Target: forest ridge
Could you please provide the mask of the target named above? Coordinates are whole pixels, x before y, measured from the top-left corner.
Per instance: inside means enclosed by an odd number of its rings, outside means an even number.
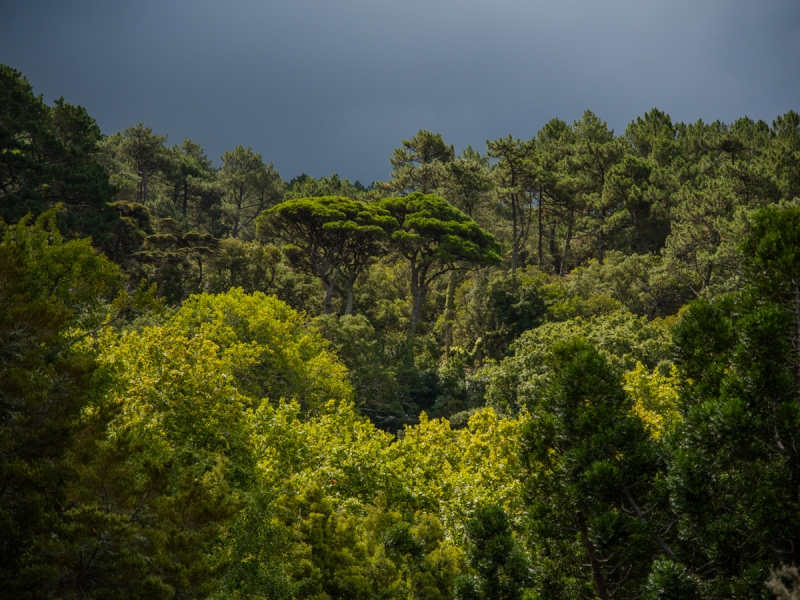
[[[48,106],[19,72],[0,64],[0,598],[546,600],[595,598],[665,600],[800,597],[800,117],[792,111],[773,120],[678,124],[655,108],[617,135],[591,110],[572,124],[553,118],[530,141],[507,136],[457,154],[439,134],[422,130],[393,150],[391,179],[366,186],[337,176],[284,178],[253,149],[236,146],[215,165],[196,141],[175,144],[142,123],[105,135],[85,109],[61,99]]]

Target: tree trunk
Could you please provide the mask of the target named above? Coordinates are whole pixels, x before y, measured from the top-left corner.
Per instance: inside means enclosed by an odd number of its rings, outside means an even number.
[[[424,302],[427,294],[429,282],[426,281],[428,267],[424,264],[419,268],[414,260],[411,264],[412,278],[412,283],[411,287],[413,302],[412,312],[408,335],[409,343],[409,347],[413,347],[413,342]]]
[[[640,211],[637,207],[632,210],[633,215],[635,232],[636,232],[635,239],[635,252],[639,254],[642,250],[642,216]]]
[[[603,229],[599,229],[597,236],[597,256],[598,262],[603,263],[605,250],[605,239]]]
[[[642,523],[646,524],[648,523],[644,515],[627,488],[623,488],[624,493],[629,502],[634,510],[635,513]],[[663,538],[659,535],[655,533],[655,537],[660,546],[665,553],[672,558],[676,557],[675,553],[667,543],[663,541]]]
[[[542,187],[540,184],[539,189],[538,208],[537,212],[538,222],[538,264],[541,269],[543,263],[543,230],[544,226],[543,217],[543,198]]]
[[[188,189],[188,182],[184,182],[182,210],[183,217],[186,218],[187,213],[188,197],[189,194]]]
[[[591,567],[597,595],[601,600],[610,600],[610,596],[607,589],[601,568],[601,564],[597,557],[596,550],[588,534],[588,529],[585,518],[582,511],[578,511],[577,516],[578,527],[579,527],[584,545],[588,555]]]
[[[795,335],[794,334],[795,360],[795,367],[794,371],[795,379],[795,385],[797,392],[797,398],[800,402],[800,285],[798,285],[798,278],[796,275],[792,280],[794,303]]]
[[[352,314],[354,301],[354,289],[355,277],[349,277],[347,281],[346,298],[346,302],[345,306],[344,315],[348,315]]]
[[[516,194],[511,194],[512,212],[512,220],[513,224],[512,233],[512,278],[516,278],[516,273],[518,250],[518,224],[517,205]]]
[[[242,207],[244,200],[243,196],[245,192],[242,190],[237,190],[237,197],[235,205],[236,207],[236,213],[234,217],[233,227],[231,233],[231,238],[238,238],[239,233],[240,229],[240,223],[241,217]]]
[[[324,277],[322,280],[325,286],[326,290],[326,294],[324,302],[324,314],[327,315],[332,314],[333,310],[332,301],[334,295],[335,287],[333,278],[329,277]]]
[[[444,324],[445,330],[444,334],[445,348],[445,356],[450,357],[450,349],[452,345],[452,325],[454,318],[454,306],[456,282],[456,274],[452,270],[449,275],[448,285],[446,299],[446,303],[444,315]]]
[[[797,535],[797,526],[795,526],[795,532],[790,542],[790,551],[792,566],[800,567],[800,536]],[[800,499],[800,494],[798,489],[798,485],[796,481],[791,481],[792,489],[791,498],[793,505],[797,506]]]
[[[142,169],[141,172],[141,203],[146,205],[147,199],[147,175],[146,170]]]
[[[409,339],[413,341],[419,320],[422,306],[424,302],[424,292],[421,288],[413,297],[414,302],[412,312],[411,321],[409,329]]]
[[[410,260],[411,276],[411,292],[413,304],[411,318],[409,325],[408,335],[409,347],[412,347],[422,305],[422,291],[420,288],[420,275],[415,259]]]
[[[574,213],[574,209],[571,208],[568,212],[568,228],[561,263],[559,270],[559,274],[562,278],[566,273],[568,256],[570,248],[573,229]]]
[[[709,287],[711,277],[713,272],[713,263],[709,263],[706,270],[703,281],[703,285],[702,289]]]

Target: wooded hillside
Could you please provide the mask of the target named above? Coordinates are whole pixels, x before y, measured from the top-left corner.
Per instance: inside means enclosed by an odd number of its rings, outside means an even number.
[[[459,153],[438,134],[422,130],[393,150],[390,180],[370,184],[302,174],[286,180],[253,149],[239,146],[215,161],[192,139],[170,145],[167,136],[139,123],[117,133],[102,132],[85,110],[62,99],[48,106],[20,73],[0,64],[0,598],[180,599],[662,599],[795,598],[800,589],[800,121],[795,111],[764,121],[677,123],[655,108],[617,134],[590,110],[572,124],[553,118],[532,140],[502,137]]]

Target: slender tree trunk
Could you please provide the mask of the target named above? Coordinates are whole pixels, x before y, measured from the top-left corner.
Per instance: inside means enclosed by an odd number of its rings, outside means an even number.
[[[521,227],[520,238],[520,250],[526,244],[529,237],[531,226],[533,222],[533,199],[532,196],[527,204],[527,214],[524,208],[520,207],[521,220],[520,229]]]
[[[413,304],[411,319],[408,332],[409,348],[413,350],[413,342],[419,322],[421,311],[425,301],[428,289],[428,282],[426,281],[427,269],[426,265],[418,266],[414,260],[411,264],[412,277],[411,288]]]
[[[709,263],[706,269],[706,272],[704,276],[703,283],[703,289],[707,288],[709,286],[711,277],[713,272],[713,263]]]
[[[635,250],[638,254],[642,249],[642,225],[641,227],[642,218],[639,210],[637,208],[633,210],[634,220],[634,226],[636,234],[635,239]]]
[[[599,229],[597,237],[597,258],[601,265],[604,259],[605,245],[605,239],[603,229]]]
[[[146,171],[147,170],[141,169],[141,203],[146,205],[147,199],[147,181],[148,179]]]
[[[454,306],[456,283],[456,275],[454,271],[450,271],[449,275],[444,318],[444,324],[445,330],[444,334],[445,342],[445,356],[450,357],[450,349],[452,345],[452,325],[454,318]]]
[[[565,276],[567,267],[567,263],[573,230],[574,213],[574,209],[570,208],[568,212],[568,225],[566,238],[559,273],[560,276]]]
[[[411,282],[412,310],[408,333],[409,348],[413,348],[413,339],[415,334],[421,308],[419,278],[420,275],[415,260],[411,259],[410,263],[411,273]]]
[[[425,292],[424,288],[420,287],[413,297],[413,306],[410,326],[409,329],[409,339],[413,341],[416,331],[421,313],[421,309],[425,299]]]
[[[627,488],[623,488],[623,491],[626,497],[640,521],[645,524],[648,523],[644,515]],[[663,541],[663,538],[659,535],[655,533],[655,537],[660,546],[665,553],[672,558],[676,557],[675,553],[667,543]]]
[[[794,340],[795,358],[795,364],[794,375],[798,401],[800,401],[800,287],[797,276],[792,278],[794,306],[795,332]]]
[[[579,527],[584,545],[586,549],[589,559],[597,594],[601,600],[610,600],[610,596],[606,586],[601,568],[601,564],[597,556],[596,550],[588,534],[588,529],[586,521],[582,511],[578,511],[577,516],[578,527]]]
[[[538,216],[538,264],[541,269],[543,263],[543,230],[544,226],[543,217],[543,200],[542,185],[539,186],[537,218]]]
[[[232,230],[231,235],[233,238],[237,238],[240,230],[240,223],[241,217],[242,207],[244,200],[244,190],[239,190],[237,194],[236,205],[236,213],[234,217],[234,221]]]
[[[800,567],[800,536],[797,535],[797,525],[794,529],[795,533],[790,542],[790,551],[792,566]],[[796,480],[791,482],[792,488],[791,499],[796,508],[800,500],[800,495]]]
[[[327,315],[332,314],[333,310],[332,302],[334,294],[335,288],[334,281],[332,277],[323,277],[322,280],[325,286],[326,290],[326,294],[324,302],[324,314]]]
[[[346,302],[345,306],[344,315],[348,315],[352,314],[354,301],[354,290],[355,276],[350,276],[347,281],[346,298]]]
[[[118,224],[115,230],[115,239],[113,253],[113,261],[117,264],[119,264],[121,257],[121,234],[119,230],[120,224]]]
[[[794,336],[794,347],[795,355],[794,376],[797,400],[800,402],[800,288],[798,275],[794,275],[791,280],[792,284],[794,308],[795,331]],[[790,550],[792,565],[796,567],[800,567],[800,537],[795,533],[790,542]],[[796,506],[800,503],[800,492],[797,481],[791,481],[792,491],[791,495],[792,499],[792,503]]]
[[[516,278],[516,273],[518,250],[518,224],[517,205],[516,194],[511,194],[512,210],[512,221],[513,225],[512,232],[512,278]]]

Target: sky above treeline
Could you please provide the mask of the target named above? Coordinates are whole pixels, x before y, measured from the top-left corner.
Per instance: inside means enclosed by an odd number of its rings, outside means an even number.
[[[142,121],[174,143],[188,137],[202,144],[213,159],[239,144],[253,147],[287,179],[304,172],[316,177],[333,173],[365,183],[389,178],[392,149],[421,129],[439,132],[460,151],[469,144],[483,152],[486,141],[510,134],[528,140],[553,116],[571,122],[590,108],[620,134],[631,120],[656,106],[680,121],[732,121],[743,116],[769,121],[790,110],[800,111],[800,1],[796,0],[483,0],[227,0],[139,0],[130,3],[101,0],[5,0],[0,3],[0,61],[21,71],[48,103],[63,95],[67,101],[85,106],[106,134]]]

